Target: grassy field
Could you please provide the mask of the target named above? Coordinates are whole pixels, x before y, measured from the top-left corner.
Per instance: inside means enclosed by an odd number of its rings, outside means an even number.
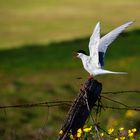
[[[1,79],[0,83],[1,103],[2,105],[6,105],[19,104],[31,102],[31,103],[38,102],[60,100],[73,100],[76,96],[81,85],[84,82],[88,75],[83,69],[80,60],[73,59],[72,56],[73,56],[72,52],[80,47],[81,48],[87,50],[88,37],[83,38],[70,41],[66,41],[58,43],[53,43],[46,45],[38,45],[22,46],[18,48],[7,50],[0,50],[0,75]],[[27,139],[38,139],[39,136],[41,140],[42,139],[49,138],[50,136],[55,135],[54,140],[58,132],[65,117],[68,108],[62,107],[57,108],[50,108],[48,112],[48,108],[28,109],[15,109],[1,110],[1,131],[5,133],[3,133],[3,139],[9,139],[6,137],[15,137],[15,139],[23,139],[24,136],[26,140]],[[130,74],[124,76],[120,75],[116,76],[109,75],[101,76],[96,77],[103,85],[103,91],[131,90],[139,90],[140,77],[139,72],[140,64],[137,62],[140,58],[139,52],[140,50],[139,46],[140,40],[139,38],[140,32],[139,30],[135,30],[121,35],[121,37],[115,41],[109,49],[106,56],[106,68],[113,70],[120,71],[126,71]],[[118,122],[123,123],[118,125],[128,124],[126,126],[136,127],[139,128],[139,114],[135,115],[133,119],[131,118],[129,119],[125,118],[125,111],[120,111],[119,113],[115,113],[115,111],[103,111],[101,115],[101,122],[102,126],[109,126],[110,120],[117,117]],[[125,95],[106,95],[112,98],[126,103],[130,105],[140,105],[139,100],[140,96],[134,93]],[[110,105],[110,103],[103,101],[104,104]],[[83,78],[80,80],[76,79],[78,76]],[[108,120],[108,112],[110,116]]]
[[[107,0],[105,4],[103,0],[99,0],[89,1],[91,0],[82,1],[78,0],[74,2],[70,0],[61,0],[58,2],[54,0],[39,0],[22,1],[14,0],[13,1],[7,0],[8,1],[1,0],[0,3],[0,81],[0,105],[10,105],[17,104],[59,100],[73,100],[76,96],[81,85],[86,79],[88,75],[83,68],[80,60],[71,58],[73,57],[72,51],[73,52],[82,48],[88,52],[88,41],[94,25],[100,20],[102,27],[102,33],[106,33],[113,28],[118,26],[127,21],[135,19],[137,21],[111,45],[106,55],[105,68],[110,70],[119,71],[127,71],[129,75],[110,75],[98,76],[97,78],[103,85],[103,91],[132,90],[140,90],[140,76],[139,72],[140,66],[139,59],[140,61],[140,35],[139,24],[140,20],[139,15],[140,4],[139,0],[119,0],[115,1]],[[22,139],[32,140],[55,139],[56,139],[69,107],[55,107],[50,109],[46,108],[20,109],[12,109],[0,110],[0,140],[7,140],[11,139],[18,140],[24,140]],[[126,111],[107,110],[103,110],[100,117],[101,126],[106,128],[112,126],[117,122],[116,127],[123,126],[140,128],[139,113],[133,113],[133,117],[128,117]],[[130,94],[116,95],[105,95],[111,98],[121,101],[130,105],[140,106],[139,100],[140,96],[139,94],[131,93]],[[111,103],[103,100],[103,104],[110,105]],[[82,79],[77,79],[77,77],[82,77]]]
[[[67,40],[89,36],[93,28],[97,21],[101,21],[102,25],[102,32],[104,33],[113,28],[124,23],[124,22],[132,20],[136,20],[137,21],[131,29],[138,28],[140,27],[139,23],[140,21],[139,13],[140,5],[140,0],[118,0],[116,1],[106,0],[106,3],[102,0],[93,0],[95,1],[87,0],[78,0],[74,2],[70,0],[58,0],[60,1],[52,0],[29,0],[22,1],[16,0],[1,0],[0,3],[0,48],[4,48],[19,47],[24,44],[24,45],[29,44],[44,44],[56,41],[60,41]]]

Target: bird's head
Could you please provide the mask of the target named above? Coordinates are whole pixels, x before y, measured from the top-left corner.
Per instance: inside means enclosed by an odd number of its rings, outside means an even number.
[[[73,57],[75,58],[82,58],[83,55],[87,55],[87,53],[83,50],[79,50],[75,52],[72,54],[76,54],[77,55]]]

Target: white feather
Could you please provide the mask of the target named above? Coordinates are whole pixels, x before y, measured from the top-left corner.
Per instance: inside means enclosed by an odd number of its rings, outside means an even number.
[[[78,57],[81,58],[83,65],[85,69],[88,73],[93,76],[105,74],[128,74],[125,72],[115,72],[107,70],[102,69],[101,66],[101,60],[103,60],[103,56],[106,51],[108,46],[114,41],[121,32],[133,23],[131,20],[130,22],[128,22],[115,29],[100,39],[100,22],[97,23],[94,29],[91,38],[90,36],[89,47],[90,56],[88,56],[82,53],[78,53]],[[102,52],[103,54],[99,60],[99,52]],[[99,61],[100,59],[100,63]]]
[[[102,52],[104,52],[105,53],[108,47],[119,35],[121,33],[129,26],[133,23],[133,21],[129,21],[131,22],[128,22],[124,24],[113,30],[104,36],[100,39],[99,47],[99,51]]]
[[[99,63],[97,62],[99,62],[98,49],[100,38],[100,23],[99,21],[96,25],[90,38],[89,45],[89,49],[90,57],[95,60],[93,61],[96,66],[98,66]]]

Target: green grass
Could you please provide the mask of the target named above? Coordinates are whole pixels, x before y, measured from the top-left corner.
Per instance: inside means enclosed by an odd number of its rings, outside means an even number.
[[[47,70],[55,68],[55,69],[66,68],[78,68],[81,64],[76,60],[72,58],[73,56],[72,52],[73,52],[79,49],[83,49],[87,51],[88,53],[88,45],[89,37],[85,37],[87,38],[81,38],[70,41],[65,41],[57,43],[53,43],[46,45],[30,45],[22,46],[19,48],[12,49],[8,50],[1,50],[0,53],[1,64],[0,66],[1,70],[11,73],[19,70],[20,72],[26,70],[30,72],[31,69],[31,73],[32,72],[40,70]],[[136,60],[139,56],[139,49],[140,51],[139,42],[139,38],[140,31],[138,30],[134,30],[134,31],[122,34],[109,48],[107,52],[106,57],[107,62],[106,63],[107,67],[110,63],[112,68],[117,68],[115,63],[113,66],[113,62],[111,63],[108,61],[113,61],[117,63],[121,63],[119,64],[120,66],[122,62],[122,67],[126,66],[125,69],[133,69],[139,67],[139,65]],[[133,67],[131,66],[134,65]]]
[[[140,65],[139,61],[140,57],[140,35],[139,24],[140,20],[139,16],[140,2],[139,0],[120,0],[114,1],[108,0],[105,2],[102,0],[82,0],[73,1],[69,0],[62,0],[58,1],[54,0],[29,0],[22,1],[16,0],[1,0],[0,3],[0,104],[3,105],[23,104],[21,103],[61,100],[73,100],[76,96],[81,85],[84,82],[88,75],[83,68],[81,61],[77,59],[73,59],[73,52],[80,49],[85,49],[88,53],[88,43],[91,32],[97,21],[101,21],[102,30],[102,34],[107,32],[116,27],[130,20],[137,20],[134,24],[111,45],[107,52],[105,62],[105,68],[110,70],[119,71],[127,71],[129,75],[110,75],[98,76],[97,78],[103,85],[103,91],[130,90],[140,90],[140,75],[139,73]],[[20,109],[14,109],[0,110],[0,140],[6,140],[13,139],[21,140],[25,139],[29,140],[44,139],[56,139],[59,130],[62,124],[68,110],[68,107],[59,107],[57,108],[50,108],[50,111],[46,108]],[[120,112],[116,111],[102,111],[100,121],[102,126],[107,127],[110,125],[111,120],[118,120],[119,125],[125,125],[140,128],[139,124],[139,112],[132,118],[126,118],[125,111]],[[112,98],[132,105],[140,105],[139,100],[140,96],[137,94],[129,94],[125,95],[106,95]],[[103,103],[110,104],[110,102],[105,102],[103,99]],[[78,77],[83,77],[80,80],[76,79]]]
[[[59,2],[55,0],[32,0],[28,1],[28,0],[23,1],[15,0],[1,0],[0,3],[0,48],[2,49],[6,48],[19,47],[25,44],[44,44],[56,41],[58,42],[60,41],[84,37],[90,35],[93,28],[97,22],[97,21],[101,21],[102,27],[102,32],[104,33],[128,21],[132,20],[136,20],[136,22],[131,29],[135,29],[140,27],[139,24],[140,20],[139,16],[140,2],[139,0],[122,0],[124,1],[118,0],[116,1],[106,0],[106,3],[102,0],[93,0],[95,1],[87,0],[79,0],[75,1],[67,0],[60,0]]]
[[[0,101],[2,105],[9,104],[19,104],[31,102],[53,101],[56,100],[73,100],[76,96],[81,85],[85,80],[87,78],[88,74],[83,68],[80,60],[71,58],[73,56],[72,52],[79,49],[83,49],[88,51],[88,43],[89,37],[84,37],[86,38],[81,38],[57,43],[53,43],[45,45],[34,45],[20,46],[20,47],[7,50],[0,50],[0,75],[1,79],[0,84],[0,89],[1,97]],[[14,137],[19,140],[26,139],[37,139],[39,136],[41,140],[42,139],[50,138],[55,139],[66,115],[68,108],[63,107],[51,108],[49,112],[47,108],[23,109],[8,109],[5,114],[4,110],[1,110],[0,120],[1,122],[1,126],[0,131],[3,132],[1,136],[2,138],[7,140],[9,135],[9,137],[15,136]],[[103,91],[130,90],[139,89],[140,78],[139,71],[140,66],[138,62],[140,58],[139,51],[140,53],[140,46],[139,48],[140,40],[139,38],[140,32],[139,30],[135,30],[122,34],[110,47],[106,55],[106,64],[105,68],[112,70],[121,71],[126,71],[130,74],[126,75],[112,75],[98,76],[97,78],[103,85]],[[133,120],[125,119],[125,111],[117,113],[116,111],[102,111],[101,118],[101,125],[105,127],[109,125],[109,120],[116,116],[121,125],[127,123],[128,126],[136,127],[139,128],[138,121],[139,123],[139,114],[135,116]],[[139,95],[135,94],[128,94],[126,95],[107,95],[110,97],[117,100],[127,103],[131,105],[139,105]],[[75,78],[82,77],[83,79],[79,80]],[[103,101],[107,105],[111,103]],[[110,114],[110,117],[107,115]]]

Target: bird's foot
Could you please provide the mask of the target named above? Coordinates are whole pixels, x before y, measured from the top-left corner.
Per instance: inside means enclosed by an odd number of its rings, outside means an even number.
[[[94,78],[94,77],[90,75],[88,78],[88,80],[93,80]]]

